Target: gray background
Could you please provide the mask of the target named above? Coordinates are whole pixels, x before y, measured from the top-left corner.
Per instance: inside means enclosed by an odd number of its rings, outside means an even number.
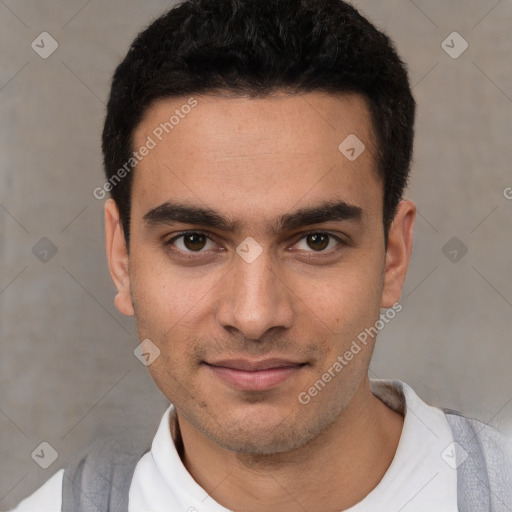
[[[103,203],[92,196],[93,188],[103,185],[100,138],[111,75],[135,35],[170,4],[164,1],[107,0],[4,0],[0,2],[0,336],[0,509],[8,509],[43,483],[97,433],[134,420],[156,427],[167,403],[132,352],[138,344],[133,319],[124,318],[113,306],[114,288],[108,273],[104,248]],[[419,107],[414,167],[408,195],[418,206],[413,255],[402,299],[403,311],[381,332],[372,367],[372,376],[405,379],[428,403],[460,409],[512,434],[512,270],[512,199],[512,152],[511,134],[512,120],[512,2],[507,0],[451,1],[368,0],[354,3],[394,40],[408,67]],[[35,463],[30,454],[44,440],[58,451],[58,460],[45,471]],[[442,42],[455,30],[470,44],[467,50],[455,60],[442,49]],[[60,44],[50,58],[42,59],[30,45],[45,30]],[[44,263],[31,250],[43,236],[51,240],[58,252]],[[457,51],[460,43],[447,41]]]

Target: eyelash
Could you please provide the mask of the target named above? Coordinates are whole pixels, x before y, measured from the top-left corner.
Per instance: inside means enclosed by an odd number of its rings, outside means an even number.
[[[165,247],[170,246],[178,239],[191,235],[202,235],[215,243],[215,241],[208,233],[201,231],[185,231],[171,238],[164,243]],[[341,246],[346,246],[349,244],[339,237],[329,232],[323,231],[311,231],[303,234],[295,243],[297,243],[309,236],[315,234],[327,235],[335,240],[339,244],[337,247]],[[205,251],[200,251],[196,252],[192,251],[184,251],[172,249],[176,253],[187,258],[197,258]],[[318,254],[328,254],[338,250],[335,248],[328,251],[306,251],[311,252]]]

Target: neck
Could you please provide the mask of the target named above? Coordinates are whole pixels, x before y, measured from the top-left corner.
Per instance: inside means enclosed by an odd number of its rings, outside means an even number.
[[[370,383],[367,378],[361,385],[344,413],[325,431],[312,441],[292,452],[264,455],[240,453],[225,450],[199,432],[178,414],[178,442],[182,444],[181,457],[187,469],[199,485],[205,489],[214,500],[230,510],[249,512],[265,511],[298,512],[309,510],[339,511],[352,507],[363,499],[376,487],[391,464],[397,448],[403,425],[403,417],[389,408],[370,392]]]

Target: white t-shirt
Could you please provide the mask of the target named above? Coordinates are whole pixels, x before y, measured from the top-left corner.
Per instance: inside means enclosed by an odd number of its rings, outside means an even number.
[[[388,405],[405,415],[403,429],[394,459],[381,481],[363,500],[345,512],[377,512],[387,511],[416,512],[457,512],[457,473],[450,463],[452,436],[451,430],[442,410],[430,406],[423,402],[407,384],[397,381],[371,379],[372,393]],[[142,457],[136,467],[129,492],[129,512],[230,512],[211,498],[205,490],[199,486],[184,466],[176,450],[169,426],[169,419],[173,408],[172,404],[165,412],[153,441],[151,450]],[[60,470],[33,494],[21,502],[12,512],[61,512],[62,484],[64,470]]]

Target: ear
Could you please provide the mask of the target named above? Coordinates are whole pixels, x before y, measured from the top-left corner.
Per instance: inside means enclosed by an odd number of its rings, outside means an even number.
[[[394,219],[391,225],[388,238],[388,245],[386,253],[384,275],[384,284],[382,298],[381,308],[388,308],[400,301],[403,285],[405,281],[411,255],[413,238],[413,231],[416,214],[416,205],[411,201],[401,201]]]
[[[113,199],[108,199],[105,204],[105,217],[106,247],[108,262],[111,276],[117,289],[117,293],[114,302],[118,310],[122,313],[128,316],[134,316],[134,311],[130,291],[129,260],[126,243],[117,205]]]

